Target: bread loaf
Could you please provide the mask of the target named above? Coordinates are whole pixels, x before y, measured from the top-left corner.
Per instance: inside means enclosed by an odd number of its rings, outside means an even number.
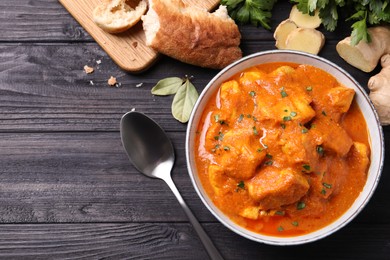
[[[242,53],[239,47],[241,36],[238,27],[232,19],[228,16],[226,7],[221,5],[215,12],[209,13],[207,10],[191,6],[187,6],[180,0],[149,0],[149,10],[142,18],[143,22],[143,26],[146,36],[146,44],[161,53],[184,62],[198,66],[217,69],[221,69],[236,60],[242,57]]]
[[[110,33],[118,33],[123,32],[127,30],[136,24],[140,20],[142,15],[146,12],[147,8],[147,1],[145,0],[136,1],[116,0],[106,0],[99,4],[93,11],[93,19],[96,24],[104,30]],[[128,5],[132,3],[132,6]]]

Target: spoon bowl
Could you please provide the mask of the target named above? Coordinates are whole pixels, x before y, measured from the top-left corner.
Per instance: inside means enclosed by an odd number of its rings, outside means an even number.
[[[137,170],[149,177],[156,178],[163,178],[159,175],[163,171],[159,170],[163,166],[167,169],[169,174],[174,164],[175,158],[173,145],[161,127],[151,119],[142,113],[132,111],[123,116],[120,124],[122,142],[130,160]]]
[[[173,145],[162,128],[154,121],[142,113],[131,111],[122,116],[120,124],[121,139],[124,147],[130,160],[137,170],[149,177],[154,178],[158,178],[164,180],[170,188],[176,197],[190,221],[204,246],[211,259],[223,259],[222,257],[198,221],[192,213],[184,201],[171,178],[171,171],[173,167],[175,159]]]

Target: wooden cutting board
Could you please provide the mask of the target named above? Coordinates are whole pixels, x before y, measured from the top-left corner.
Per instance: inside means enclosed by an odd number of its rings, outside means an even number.
[[[118,34],[110,34],[104,31],[93,22],[92,17],[92,12],[95,6],[99,4],[101,0],[58,0],[80,24],[96,41],[118,65],[118,66],[127,71],[135,73],[144,71],[151,66],[158,56],[157,52],[145,44],[145,35],[143,31],[141,22],[126,32]],[[219,4],[220,0],[182,0],[190,5],[194,5],[211,10],[215,8]]]

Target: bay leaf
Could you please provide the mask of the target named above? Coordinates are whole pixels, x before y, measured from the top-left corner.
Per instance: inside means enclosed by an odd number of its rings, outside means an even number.
[[[174,97],[171,109],[172,109],[172,114],[174,118],[183,123],[187,123],[189,119],[193,108],[199,96],[199,95],[196,89],[193,84],[188,80],[190,79],[186,79],[186,80],[182,86],[178,89]]]
[[[169,77],[161,80],[151,89],[151,93],[154,95],[158,95],[162,96],[176,94],[177,91],[183,83],[183,81],[181,78],[175,77]]]

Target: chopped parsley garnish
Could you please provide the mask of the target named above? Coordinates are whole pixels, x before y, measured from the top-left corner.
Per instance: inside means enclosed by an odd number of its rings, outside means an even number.
[[[302,202],[298,202],[297,205],[297,210],[301,210],[305,208],[306,206],[306,204],[305,203],[301,201]]]
[[[230,147],[229,146],[225,146],[222,148],[226,151],[229,151],[230,149]]]
[[[301,132],[304,134],[308,133],[308,129],[306,128],[302,128]]]
[[[307,87],[306,88],[307,91],[312,91],[314,89],[310,86],[309,86]]]
[[[242,121],[244,117],[243,113],[242,115],[241,113],[238,119],[238,122],[242,122]]]
[[[253,131],[254,135],[258,135],[259,134],[257,128],[256,130],[256,126],[253,126]]]
[[[258,148],[257,151],[258,152],[262,152],[264,150],[262,148]]]
[[[285,116],[284,118],[283,116],[283,121],[291,121],[292,120],[291,116]]]
[[[273,161],[271,160],[267,161],[264,163],[264,164],[268,166],[269,166],[273,165]]]
[[[319,146],[316,147],[316,150],[319,155],[322,156],[324,155],[324,151],[323,147],[319,145]]]
[[[282,216],[286,215],[285,214],[285,212],[283,211],[277,211],[276,210],[275,215]]]
[[[323,109],[322,114],[325,116],[327,116],[327,114]]]
[[[253,97],[256,95],[256,92],[254,91],[250,91],[249,94],[252,98]]]
[[[224,136],[225,135],[221,132],[219,132],[217,136],[214,137],[215,140],[222,141]]]
[[[276,229],[280,232],[284,231],[284,228],[281,226],[280,226]]]
[[[237,185],[238,188],[244,189],[245,188],[245,184],[244,181],[240,181]]]
[[[328,189],[331,189],[332,187],[332,185],[327,183],[323,183],[323,186]]]
[[[282,123],[281,125],[282,129],[286,129],[286,125]]]
[[[211,150],[213,153],[217,151],[216,150],[220,148],[220,145],[218,144]]]
[[[297,115],[297,113],[293,111],[289,114],[293,117],[296,117]]]
[[[282,98],[284,98],[288,96],[288,95],[284,89],[284,87],[282,87],[281,89],[281,93],[280,91]]]
[[[294,221],[290,223],[292,224],[292,225],[296,227],[300,225],[299,224],[297,221]]]
[[[225,120],[220,120],[220,116],[221,115],[217,114],[215,115],[214,116],[214,120],[216,123],[220,123],[221,125],[225,124]]]
[[[311,169],[310,165],[306,164],[305,163],[302,167],[307,171],[310,171]]]

